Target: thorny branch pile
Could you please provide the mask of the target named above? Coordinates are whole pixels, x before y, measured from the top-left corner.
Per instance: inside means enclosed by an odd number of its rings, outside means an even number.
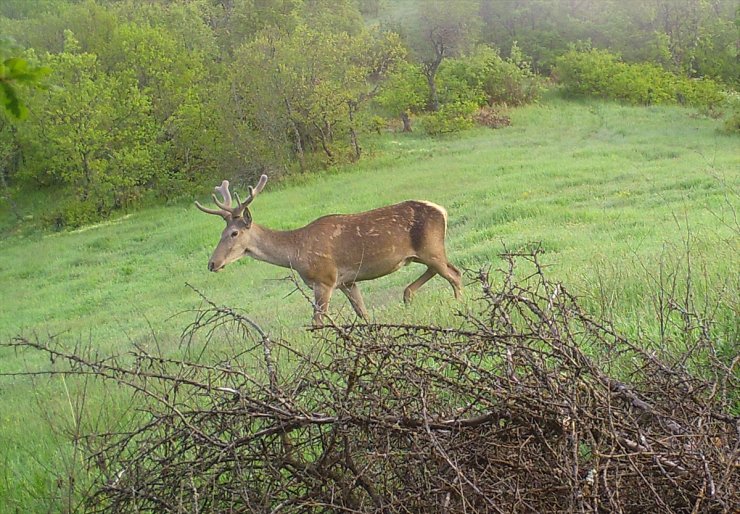
[[[207,334],[209,340],[239,333],[243,352],[213,364],[203,357],[179,361],[137,350],[131,358],[87,359],[35,341],[19,340],[12,344],[40,349],[68,366],[55,372],[89,374],[133,389],[139,409],[131,430],[91,435],[86,440],[90,465],[97,478],[84,509],[91,512],[730,512],[738,507],[740,432],[737,352],[719,356],[707,322],[675,303],[668,316],[676,315],[682,325],[669,352],[642,340],[640,346],[614,332],[607,324],[587,315],[567,289],[545,277],[535,255],[507,255],[508,268],[489,280],[489,271],[480,271],[481,298],[474,313],[461,314],[459,328],[370,324],[333,325],[314,332],[315,342],[301,349],[271,338],[247,317],[207,301],[186,335]],[[514,271],[523,260],[533,273],[524,279]]]

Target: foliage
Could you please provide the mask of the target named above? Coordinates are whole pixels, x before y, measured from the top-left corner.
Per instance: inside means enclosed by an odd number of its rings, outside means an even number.
[[[731,133],[740,133],[740,111],[736,110],[726,119],[724,127],[726,132]]]
[[[530,59],[524,55],[522,51],[515,40],[511,46],[509,58],[503,59],[497,55],[488,57],[487,67],[490,71],[484,86],[488,99],[488,104],[501,103],[516,106],[532,102],[538,99],[544,87],[543,80],[532,71]]]
[[[740,133],[740,93],[734,93],[729,95],[728,95],[725,106],[728,113],[724,123],[724,131],[728,133]]]
[[[101,216],[134,203],[150,189],[167,198],[191,192],[205,183],[270,170],[310,169],[361,157],[363,136],[370,126],[368,103],[405,53],[397,35],[364,28],[354,2],[237,0],[228,3],[200,1],[178,3],[89,0],[75,4],[60,0],[53,8],[28,17],[8,5],[8,13],[20,16],[17,20],[0,19],[0,24],[46,51],[44,62],[61,68],[49,93],[31,96],[39,116],[16,133],[2,132],[8,147],[22,147],[24,157],[19,166],[4,166],[2,177],[29,189],[41,185],[60,188],[61,196],[94,203],[96,208],[83,210]],[[58,223],[91,218],[71,212],[52,217]],[[60,210],[71,209],[71,204],[61,199]]]
[[[38,87],[42,79],[49,74],[51,70],[44,66],[32,65],[26,58],[19,56],[19,51],[15,46],[12,41],[6,38],[0,38],[0,106],[7,113],[17,119],[25,119],[28,115],[28,109],[25,103],[19,95],[18,86],[29,87]]]
[[[440,99],[441,103],[467,101],[474,102],[479,106],[499,104],[505,104],[513,106],[522,105],[536,100],[542,90],[542,81],[530,70],[528,62],[515,44],[509,59],[503,59],[495,49],[485,46],[477,48],[476,52],[469,56],[446,61],[439,71]]]
[[[467,129],[473,126],[472,116],[478,107],[475,102],[465,100],[443,104],[439,110],[430,114],[423,118],[422,123],[424,130],[431,135],[439,135],[452,133]]]
[[[440,67],[437,78],[440,109],[424,118],[423,125],[427,133],[434,135],[454,132],[471,127],[473,123],[472,115],[480,108],[500,104],[517,106],[530,102],[537,98],[542,87],[540,79],[531,72],[526,61],[515,46],[512,58],[502,59],[497,51],[489,47],[479,47],[474,53],[468,56],[445,60]],[[503,118],[491,117],[489,113],[479,113],[478,120],[486,125],[509,125]]]
[[[596,70],[579,70],[597,82],[568,87],[593,90],[593,94],[639,104],[673,102],[695,105],[718,116],[719,89],[713,80],[735,85],[740,75],[736,44],[738,12],[732,0],[695,1],[691,0],[605,0],[601,2],[523,0],[512,3],[489,0],[408,0],[401,2],[358,0],[183,0],[179,2],[122,0],[6,0],[0,4],[0,34],[18,40],[18,47],[3,51],[0,86],[4,115],[24,115],[22,103],[41,116],[24,126],[0,131],[0,171],[5,196],[16,205],[23,192],[46,184],[62,204],[73,198],[82,201],[82,190],[95,188],[102,204],[90,210],[102,216],[148,195],[168,199],[200,191],[224,178],[251,178],[267,169],[273,174],[298,170],[309,171],[363,157],[367,135],[377,128],[373,115],[400,116],[406,130],[411,130],[411,116],[442,110],[425,122],[434,134],[468,126],[472,105],[521,105],[536,99],[544,84],[538,73],[548,73],[573,42],[610,50],[611,57],[593,58]],[[90,116],[100,128],[76,138],[97,149],[98,157],[85,180],[71,178],[80,158],[72,137],[60,128],[63,116],[80,117],[86,96],[100,112]],[[57,58],[62,67],[71,54],[95,60],[94,71],[85,63],[82,69],[101,84],[77,84],[69,71],[49,76],[49,94],[25,86],[37,84]],[[123,114],[128,108],[132,113],[121,122],[101,118]],[[116,98],[114,107],[103,106],[99,98]],[[41,130],[41,119],[51,120],[50,131]]]
[[[417,3],[413,18],[406,20],[401,30],[405,36],[414,58],[420,63],[422,72],[426,78],[429,86],[428,105],[435,112],[441,107],[437,92],[436,76],[442,62],[447,58],[459,56],[472,46],[477,38],[479,27],[479,19],[476,15],[477,5],[475,1],[467,0],[459,0],[453,3],[440,0],[424,0]]]
[[[482,40],[499,48],[508,49],[515,40],[529,56],[533,56],[533,70],[548,74],[555,66],[557,58],[568,51],[569,45],[577,41],[589,41],[595,46],[623,56],[625,62],[652,62],[680,75],[713,78],[737,88],[740,78],[740,61],[738,57],[737,35],[739,11],[735,0],[698,1],[694,0],[601,0],[597,2],[584,2],[541,0],[518,0],[515,4],[493,0],[481,0],[480,14],[483,21]]]
[[[391,116],[397,116],[404,112],[417,112],[422,109],[426,102],[427,94],[427,84],[419,66],[403,60],[390,73],[386,82],[382,84],[378,93],[374,99],[375,103],[387,114]]]
[[[369,83],[371,76],[382,76],[403,53],[394,35],[365,31],[358,34],[320,32],[301,24],[290,34],[266,32],[236,51],[236,64],[229,73],[230,87],[236,101],[232,105],[237,116],[231,118],[235,125],[244,124],[264,146],[253,158],[262,161],[265,168],[277,162],[287,167],[292,156],[296,157],[302,170],[306,168],[306,156],[310,153],[323,154],[323,164],[339,162],[359,155],[356,137],[359,129],[358,112],[371,96]]]
[[[624,101],[628,103],[648,105],[652,104],[679,103],[693,106],[710,108],[722,102],[724,97],[718,85],[710,79],[693,79],[673,74],[654,64],[649,63],[627,64],[620,60],[618,56],[607,51],[594,49],[583,51],[573,49],[558,59],[554,73],[568,94],[579,96],[594,96]]]
[[[103,71],[95,55],[77,52],[77,41],[68,33],[69,44],[66,51],[48,56],[45,60],[66,86],[56,87],[36,94],[33,99],[35,117],[18,129],[18,139],[25,156],[25,166],[21,175],[38,184],[55,184],[68,186],[77,200],[94,204],[99,215],[103,215],[115,208],[125,207],[135,201],[154,180],[161,160],[160,147],[155,143],[156,127],[150,115],[151,107],[149,99],[138,89],[135,76],[130,72],[111,75]],[[85,206],[83,217],[76,214],[60,216],[60,220],[75,220],[74,225],[92,220],[88,214],[94,210]]]

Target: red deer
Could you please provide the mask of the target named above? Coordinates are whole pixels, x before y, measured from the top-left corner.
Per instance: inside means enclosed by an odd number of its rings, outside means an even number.
[[[236,194],[236,205],[232,207],[232,199],[227,179],[214,189],[222,196],[223,201],[212,195],[218,209],[208,209],[196,201],[196,206],[204,212],[221,216],[227,222],[221,238],[208,263],[208,270],[216,272],[245,255],[266,262],[295,270],[306,284],[313,289],[315,299],[313,324],[321,325],[333,292],[337,287],[347,296],[356,314],[367,320],[368,316],[357,282],[385,276],[412,262],[424,263],[428,269],[404,290],[404,300],[407,304],[416,291],[432,277],[439,274],[449,282],[453,289],[455,298],[460,298],[461,272],[447,260],[444,241],[447,227],[447,213],[443,207],[426,201],[408,201],[356,214],[334,214],[321,217],[301,228],[285,231],[275,231],[254,223],[248,207],[265,186],[268,176],[262,175],[257,185],[248,189],[249,195],[243,203]]]

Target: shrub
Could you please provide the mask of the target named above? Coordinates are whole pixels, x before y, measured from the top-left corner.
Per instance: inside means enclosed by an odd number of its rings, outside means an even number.
[[[386,114],[398,118],[403,113],[413,112],[422,109],[426,100],[428,89],[426,79],[417,65],[401,61],[396,67],[385,82],[381,85],[378,93],[374,100],[375,104]]]
[[[94,380],[116,399],[123,390],[137,399],[125,418],[102,419],[84,400],[87,388],[70,398],[74,419],[83,426],[69,435],[87,442],[80,447],[88,482],[78,489],[85,512],[128,514],[147,512],[235,512],[285,511],[290,512],[521,512],[582,512],[731,512],[740,483],[734,460],[738,448],[736,356],[717,354],[723,340],[712,318],[697,311],[691,296],[659,286],[667,301],[655,310],[665,331],[655,340],[641,333],[638,340],[618,332],[609,319],[596,318],[566,286],[547,278],[535,254],[502,255],[505,271],[479,270],[476,298],[452,326],[350,323],[329,325],[314,332],[309,344],[296,345],[268,334],[240,310],[219,306],[201,295],[204,304],[183,334],[185,356],[177,358],[160,352],[158,344],[138,345],[121,356],[100,356],[94,346],[65,349],[57,340],[17,337],[0,344],[4,352],[29,353],[41,365],[26,374],[42,376],[56,373]],[[205,351],[209,344],[225,344],[224,351]],[[709,312],[728,311],[730,305],[714,305]]]
[[[557,79],[563,86],[565,93],[576,96],[592,96],[623,101],[635,105],[667,104],[678,103],[695,107],[712,109],[722,102],[724,96],[718,84],[710,79],[692,79],[669,72],[657,65],[650,63],[627,64],[621,61],[618,56],[605,50],[591,49],[583,52],[573,49],[558,59],[554,73]]]
[[[479,106],[498,104],[519,105],[529,103],[537,99],[542,89],[542,80],[532,72],[529,63],[515,44],[512,49],[512,56],[508,59],[503,59],[495,49],[488,47],[480,47],[469,57],[447,60],[440,69],[438,79],[440,101],[442,104],[452,102],[473,102]]]
[[[92,199],[83,200],[71,199],[64,201],[55,209],[51,211],[43,217],[44,224],[52,227],[57,230],[61,230],[67,228],[77,228],[98,221],[109,214],[109,209]]]
[[[477,105],[473,102],[468,101],[442,105],[439,111],[431,114],[422,120],[422,126],[427,133],[431,135],[437,135],[456,132],[473,127],[472,113],[477,109]]]
[[[478,106],[486,105],[486,95],[483,88],[486,72],[485,68],[471,58],[459,58],[446,60],[440,68],[437,78],[438,96],[441,105],[468,103],[472,103]]]
[[[728,113],[724,123],[724,131],[730,133],[740,133],[740,93],[732,93],[727,95],[725,102]]]
[[[522,105],[536,101],[543,89],[543,82],[541,78],[532,72],[530,63],[514,41],[509,59],[504,60],[497,56],[499,61],[493,60],[489,69],[489,73],[484,86],[489,105],[497,104]]]
[[[605,50],[592,49],[588,52],[572,50],[557,59],[554,74],[559,82],[563,85],[565,93],[577,96],[604,96],[609,89],[618,64],[617,56]]]
[[[740,133],[740,111],[734,111],[725,121],[724,128],[725,132],[732,133]]]
[[[505,127],[511,124],[510,118],[496,109],[491,107],[483,107],[476,112],[473,116],[473,120],[479,125],[480,125],[495,129]]]
[[[677,83],[677,93],[679,102],[696,107],[701,107],[714,108],[720,105],[725,99],[725,95],[722,91],[717,83],[710,79],[694,79],[684,78]]]

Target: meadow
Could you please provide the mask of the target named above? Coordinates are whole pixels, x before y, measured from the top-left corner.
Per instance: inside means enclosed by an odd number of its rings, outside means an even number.
[[[548,273],[582,297],[585,305],[614,322],[625,334],[656,333],[655,292],[659,283],[671,273],[691,277],[698,305],[717,306],[717,329],[732,345],[738,333],[739,256],[740,158],[737,136],[721,133],[721,122],[678,107],[632,107],[600,102],[573,102],[551,97],[537,104],[510,111],[512,125],[502,130],[475,129],[453,137],[431,138],[421,133],[386,133],[367,143],[367,157],[357,164],[270,182],[251,208],[256,222],[275,229],[295,228],[323,214],[365,210],[410,198],[425,199],[445,206],[449,213],[448,256],[458,267],[471,270],[498,265],[500,252],[539,245]],[[21,334],[42,339],[53,336],[70,344],[87,344],[103,352],[125,352],[131,345],[157,345],[174,354],[180,350],[180,334],[202,302],[189,283],[215,302],[241,309],[271,334],[299,344],[312,344],[306,330],[312,308],[288,279],[288,271],[244,258],[215,275],[205,267],[224,223],[216,217],[203,215],[190,202],[141,210],[94,226],[68,232],[28,231],[4,235],[0,245],[0,287],[4,295],[0,312],[0,341]],[[5,377],[0,380],[0,466],[0,512],[46,511],[55,503],[55,475],[69,459],[69,442],[52,425],[73,418],[63,381]],[[476,288],[470,275],[462,304],[456,303],[446,282],[437,277],[421,289],[410,307],[402,306],[402,289],[424,270],[413,264],[392,275],[361,285],[372,320],[383,322],[456,323],[455,311],[475,302]],[[10,373],[47,366],[38,357],[0,348],[0,373]],[[333,315],[353,318],[344,295],[337,294],[330,305]]]

